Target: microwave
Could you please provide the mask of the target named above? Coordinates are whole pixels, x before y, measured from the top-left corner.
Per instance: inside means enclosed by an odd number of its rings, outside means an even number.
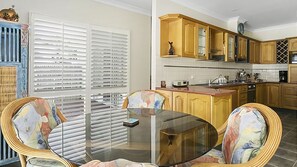
[[[290,52],[289,57],[289,64],[297,64],[297,52]]]

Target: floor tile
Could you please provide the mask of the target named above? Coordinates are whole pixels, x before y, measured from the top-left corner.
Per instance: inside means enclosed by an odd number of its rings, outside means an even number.
[[[276,155],[285,159],[287,159],[295,162],[296,160],[297,162],[297,153],[284,149],[280,148],[278,148],[275,154]]]
[[[296,145],[282,141],[281,142],[279,146],[279,148],[284,149],[297,153],[297,145]]]
[[[274,165],[280,167],[291,167],[293,166],[295,162],[293,161],[288,160],[281,157],[275,156],[273,156],[271,160],[270,159],[269,164]]]

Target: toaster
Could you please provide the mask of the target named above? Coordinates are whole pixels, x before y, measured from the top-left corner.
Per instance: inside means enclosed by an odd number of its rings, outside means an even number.
[[[176,80],[178,81],[173,81],[172,84],[173,87],[187,87],[189,85],[189,81],[181,80]]]

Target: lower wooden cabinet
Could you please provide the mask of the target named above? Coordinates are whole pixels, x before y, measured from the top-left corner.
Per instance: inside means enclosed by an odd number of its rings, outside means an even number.
[[[231,109],[232,104],[232,100],[229,95],[227,96],[212,97],[213,99],[213,106],[212,104],[213,109],[212,113],[211,118],[212,125],[216,128],[218,128],[223,124],[225,123],[229,116],[232,111],[232,107]]]
[[[223,89],[234,90],[235,91],[232,95],[232,110],[233,110],[239,106],[239,87],[237,86],[233,86],[231,87],[227,87]]]
[[[211,96],[207,95],[196,94],[192,93],[188,93],[188,113],[192,115],[196,116],[205,120],[211,123]]]
[[[183,112],[185,113],[189,113],[188,110],[188,93],[178,92],[173,92],[172,98],[173,104],[172,110],[175,111]]]
[[[218,128],[227,121],[228,118],[233,109],[232,106],[232,95],[214,96],[194,93],[178,92],[160,90],[156,90],[159,92],[166,96],[166,97],[171,98],[171,100],[169,99],[172,105],[172,110],[182,112],[196,116],[209,122],[216,128]],[[219,145],[222,141],[223,135],[221,135],[218,139],[218,143]],[[237,94],[234,95],[237,96]],[[235,101],[238,102],[238,100]]]
[[[269,106],[274,107],[280,107],[280,99],[281,91],[280,86],[279,84],[267,83],[266,84],[266,95],[267,103],[265,103]]]
[[[256,84],[256,102],[259,103],[266,104],[267,102],[266,103],[266,98],[265,93],[266,95],[265,88],[266,88],[265,84]]]
[[[284,108],[295,110],[297,110],[297,84],[281,84],[281,107]]]

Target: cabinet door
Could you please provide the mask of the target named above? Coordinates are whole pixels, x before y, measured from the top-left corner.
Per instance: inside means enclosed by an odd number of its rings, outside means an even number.
[[[295,39],[289,39],[289,40],[288,43],[289,41],[288,50],[291,51],[297,51],[297,38],[293,38]]]
[[[291,83],[297,83],[297,65],[293,64],[289,64],[288,71],[288,82]]]
[[[242,37],[238,37],[238,59],[243,60],[245,60],[247,57],[247,39],[246,39]]]
[[[267,105],[273,107],[277,107],[281,106],[279,104],[280,98],[279,100],[280,92],[280,88],[279,84],[267,84],[266,87],[267,97],[266,95],[267,101]]]
[[[209,27],[207,26],[205,26],[197,24],[197,32],[198,36],[197,39],[197,43],[198,43],[196,51],[197,51],[196,55],[198,55],[198,58],[201,59],[208,59],[208,48],[209,40],[208,42],[209,36],[208,38],[209,34]]]
[[[177,111],[181,112],[188,113],[187,106],[187,93],[177,92],[173,92],[173,111]]]
[[[234,90],[235,91],[232,95],[232,110],[233,110],[239,106],[239,93],[238,95],[239,91],[239,87],[237,86],[233,86],[235,87],[227,87],[223,89]]]
[[[265,95],[265,84],[257,84],[256,87],[256,101],[257,103],[266,104],[265,98],[266,100]]]
[[[261,53],[261,59],[260,59],[262,64],[276,64],[276,42],[274,41],[272,42],[265,42],[261,43],[261,49],[260,47]]]
[[[195,94],[189,93],[188,96],[188,110],[189,114],[196,116],[209,122],[212,120],[210,120],[211,110],[210,106],[211,102],[211,97],[208,95]]]
[[[216,129],[220,127],[221,125],[225,123],[229,116],[232,111],[232,102],[231,95],[227,95],[229,96],[212,97],[213,99],[213,110],[211,116],[211,123]]]
[[[280,92],[282,92],[281,101],[281,107],[284,108],[295,110],[297,110],[297,84],[282,84],[281,87],[282,91]]]
[[[235,54],[235,35],[227,33],[225,35],[225,49],[226,47],[225,55],[226,53],[225,61],[231,62],[235,60],[234,58]]]
[[[195,57],[195,49],[197,44],[196,40],[197,28],[196,23],[188,20],[183,19],[183,23],[184,33],[183,31],[184,36],[183,40],[184,46],[184,51],[183,56],[186,57]]]
[[[256,64],[256,63],[260,63],[260,46],[259,42],[258,42],[251,40],[249,42],[249,63]]]

